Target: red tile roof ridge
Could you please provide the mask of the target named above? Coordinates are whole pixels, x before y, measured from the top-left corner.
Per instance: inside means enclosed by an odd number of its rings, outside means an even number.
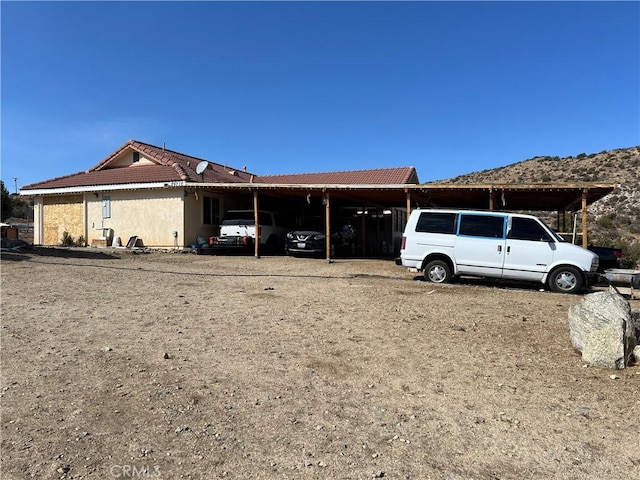
[[[176,162],[174,162],[171,166],[174,168],[180,177],[181,179],[186,181],[188,178],[188,177],[181,166]]]
[[[106,166],[116,157],[126,149],[130,148],[152,158],[160,163],[160,164],[170,166],[174,163],[180,164],[180,160],[199,162],[205,161],[210,164],[229,170],[243,171],[222,164],[169,149],[165,147],[160,147],[133,139],[130,139],[124,144],[109,155],[99,163],[86,171],[94,171],[103,169]]]

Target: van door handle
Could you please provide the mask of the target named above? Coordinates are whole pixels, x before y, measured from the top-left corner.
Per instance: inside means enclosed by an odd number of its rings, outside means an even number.
[[[500,244],[498,247],[498,252],[501,253],[502,251],[502,247]]]
[[[507,246],[506,253],[509,254],[510,252],[510,246]]]

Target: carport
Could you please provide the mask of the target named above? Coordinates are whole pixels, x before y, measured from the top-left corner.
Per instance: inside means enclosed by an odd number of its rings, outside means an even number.
[[[586,248],[588,244],[588,229],[587,220],[588,206],[612,192],[617,187],[613,184],[592,183],[576,184],[449,184],[439,183],[391,185],[343,185],[256,183],[199,183],[190,184],[188,188],[205,189],[211,191],[251,195],[257,224],[261,198],[267,196],[289,202],[301,201],[309,195],[322,196],[325,213],[325,226],[327,234],[326,259],[330,260],[330,222],[332,214],[332,202],[339,200],[361,208],[388,208],[397,207],[405,209],[407,218],[414,207],[454,208],[542,212],[556,212],[558,225],[566,225],[565,216],[581,211],[581,228],[582,246]],[[255,242],[255,256],[259,257],[259,242]]]

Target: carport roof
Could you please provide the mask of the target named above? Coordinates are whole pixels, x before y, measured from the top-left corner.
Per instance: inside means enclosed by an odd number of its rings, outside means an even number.
[[[478,209],[547,211],[579,211],[582,207],[583,194],[588,206],[609,194],[617,187],[613,184],[588,183],[582,184],[491,184],[459,185],[432,183],[416,185],[362,185],[270,184],[260,183],[258,184],[201,184],[197,186],[212,189],[256,192],[277,197],[301,198],[310,193],[328,193],[331,199],[340,199],[358,206],[405,207],[409,198],[412,207],[428,207]]]

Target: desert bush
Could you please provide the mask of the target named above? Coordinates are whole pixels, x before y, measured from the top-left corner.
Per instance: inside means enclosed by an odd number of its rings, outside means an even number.
[[[75,242],[72,236],[66,231],[64,231],[62,235],[62,239],[61,240],[60,245],[64,247],[69,247],[74,246],[74,242]]]
[[[86,241],[83,235],[80,235],[76,241],[67,231],[63,231],[62,238],[59,246],[68,247],[79,247],[86,246]]]
[[[615,227],[613,220],[610,215],[607,215],[602,217],[597,220],[597,225],[601,227],[602,228],[609,230],[610,229],[614,229]]]

